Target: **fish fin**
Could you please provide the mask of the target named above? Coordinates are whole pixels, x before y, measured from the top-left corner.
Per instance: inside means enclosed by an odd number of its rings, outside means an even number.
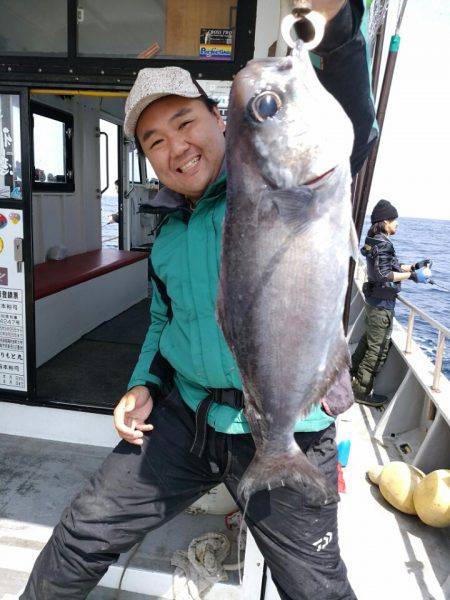
[[[312,504],[320,504],[338,500],[337,490],[319,469],[311,463],[294,441],[290,451],[281,454],[273,452],[268,448],[257,450],[252,461],[242,477],[238,487],[238,495],[243,501],[247,502],[251,495],[260,490],[266,489],[270,490],[291,483],[303,483],[305,495]]]
[[[358,237],[354,223],[352,218],[350,228],[350,256],[356,261],[354,262],[358,262],[359,250],[359,241]]]
[[[312,220],[316,218],[316,204],[314,201],[314,194],[312,190],[306,186],[302,186],[297,188],[266,192],[261,198],[260,216],[264,219],[266,215],[271,217],[275,211],[285,224],[296,233],[300,233],[310,226]]]

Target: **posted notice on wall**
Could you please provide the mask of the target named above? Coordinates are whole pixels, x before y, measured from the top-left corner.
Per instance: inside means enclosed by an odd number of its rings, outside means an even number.
[[[24,264],[17,260],[18,256],[16,246],[23,237],[23,211],[19,210],[4,209],[0,207],[0,389],[20,391],[27,391],[26,335],[25,287]]]
[[[201,28],[200,37],[199,58],[205,60],[232,60],[232,53],[233,29],[213,29]]]

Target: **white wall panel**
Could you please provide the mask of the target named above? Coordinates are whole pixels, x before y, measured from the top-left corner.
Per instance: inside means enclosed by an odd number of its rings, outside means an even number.
[[[37,96],[35,100],[73,114],[74,122],[73,154],[75,181],[75,192],[66,194],[47,192],[33,194],[34,256],[35,265],[45,261],[48,249],[54,245],[63,245],[67,247],[69,256],[101,248],[101,201],[97,191],[100,186],[100,169],[99,140],[96,129],[99,125],[100,105],[100,98],[76,97],[63,99],[57,96]]]

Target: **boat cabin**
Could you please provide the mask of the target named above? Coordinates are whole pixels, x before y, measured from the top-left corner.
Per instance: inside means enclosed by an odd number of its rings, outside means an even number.
[[[4,339],[0,357],[0,395],[37,405],[61,405],[111,412],[127,382],[148,325],[148,293],[147,260],[159,218],[149,210],[149,201],[160,186],[150,165],[124,137],[122,129],[126,96],[140,68],[175,64],[188,68],[203,84],[206,91],[218,100],[225,117],[231,78],[252,55],[257,2],[180,0],[154,1],[134,0],[130,6],[117,2],[47,0],[30,9],[27,2],[7,2],[3,10],[0,49],[1,146],[0,198],[2,246],[0,282],[1,299],[8,301],[2,309],[2,331]],[[137,329],[131,325],[140,323],[139,334],[123,334]]]

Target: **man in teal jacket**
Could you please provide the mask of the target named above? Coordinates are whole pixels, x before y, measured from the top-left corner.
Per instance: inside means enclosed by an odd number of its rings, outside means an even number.
[[[236,364],[216,323],[215,312],[226,189],[224,125],[217,109],[187,72],[175,66],[163,69],[145,69],[140,72],[126,103],[125,133],[135,138],[165,187],[155,198],[160,210],[166,215],[153,248],[151,258],[152,286],[151,323],[127,392],[115,409],[115,425],[123,440],[64,513],[51,538],[38,559],[21,600],[84,599],[112,562],[151,531],[179,513],[219,482],[224,482],[238,503],[237,487],[256,450],[242,410],[241,382]],[[339,550],[337,531],[337,503],[333,499],[321,505],[309,505],[307,493],[301,485],[289,485],[253,494],[245,518],[270,569],[282,600],[355,600]],[[373,136],[373,108],[370,97],[365,41],[359,30],[363,10],[360,1],[325,0],[314,3],[329,19],[323,43],[315,53],[323,70],[317,73],[326,87],[339,99],[354,122],[356,137],[352,160],[354,172],[365,156]],[[319,405],[296,425],[295,440],[311,460],[337,486],[337,467],[334,418]],[[348,373],[343,373],[324,403],[339,410],[350,402]]]

